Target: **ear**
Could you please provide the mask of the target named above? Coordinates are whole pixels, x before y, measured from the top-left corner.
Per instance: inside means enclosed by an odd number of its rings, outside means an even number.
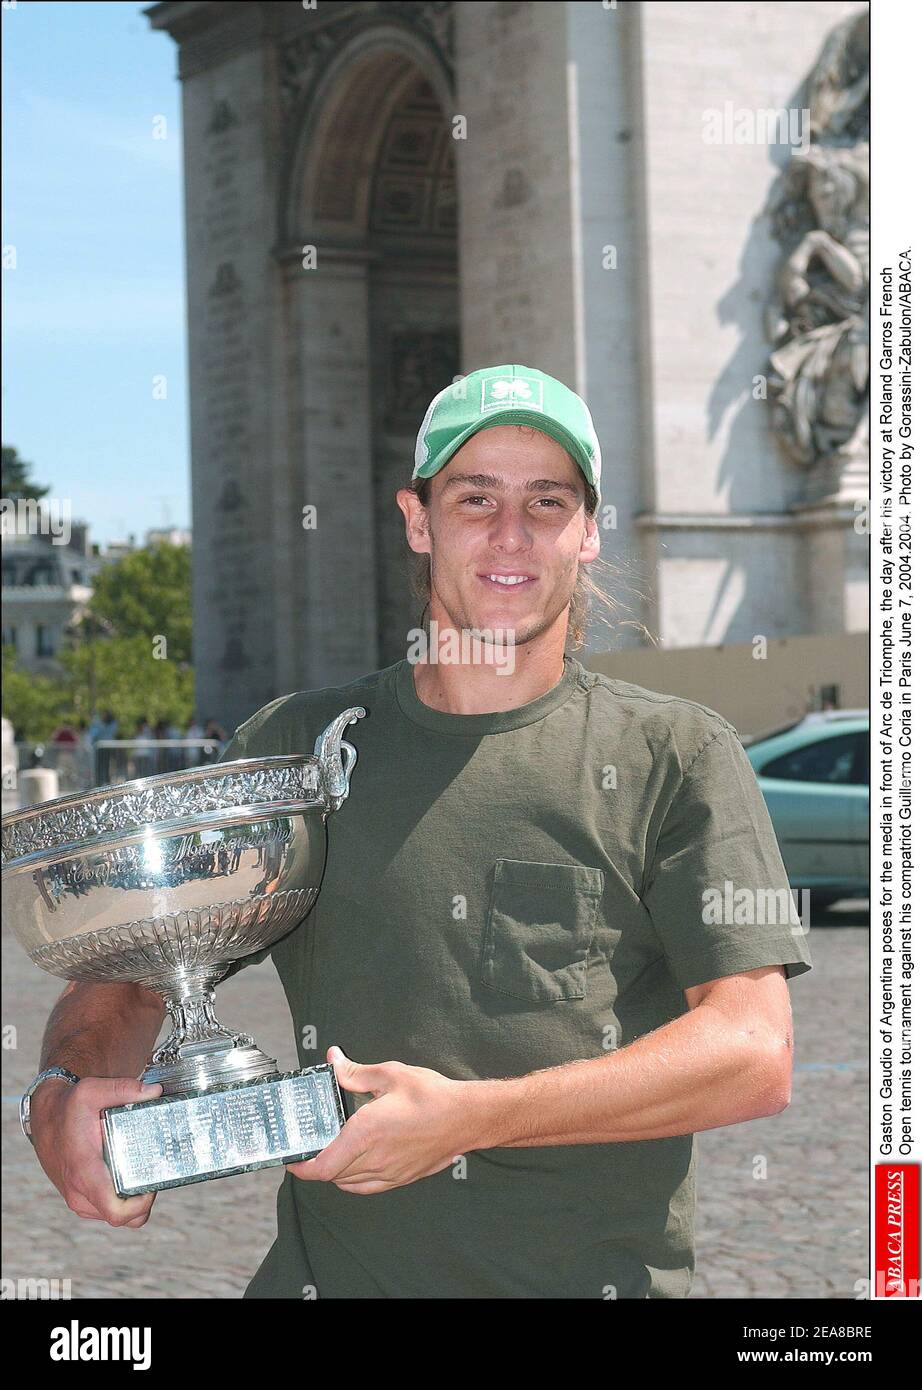
[[[431,543],[428,524],[428,510],[421,502],[415,491],[409,488],[401,488],[395,495],[395,499],[404,516],[407,543],[415,553],[431,553]]]
[[[583,544],[578,557],[580,563],[588,563],[597,558],[600,552],[601,545],[598,527],[595,518],[587,516],[585,523]]]

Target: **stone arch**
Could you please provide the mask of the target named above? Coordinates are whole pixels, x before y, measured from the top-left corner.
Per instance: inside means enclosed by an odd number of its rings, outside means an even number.
[[[292,135],[280,190],[279,249],[297,376],[294,401],[302,423],[297,466],[308,477],[349,459],[349,475],[357,484],[355,517],[367,537],[367,571],[361,593],[343,590],[343,604],[367,603],[373,616],[378,665],[386,665],[406,655],[408,630],[419,621],[408,585],[406,539],[394,493],[410,479],[416,433],[430,398],[460,371],[457,226],[450,72],[431,40],[399,24],[382,22],[351,36],[325,63],[292,107]],[[304,269],[302,247],[317,247],[317,269]]]
[[[343,43],[315,81],[309,83],[292,111],[291,132],[282,182],[279,215],[279,243],[283,249],[308,233],[345,233],[344,221],[357,237],[368,220],[371,174],[379,153],[380,138],[390,116],[405,98],[408,88],[423,81],[430,90],[447,127],[453,111],[451,72],[446,57],[429,39],[395,23],[378,23]],[[348,202],[352,215],[344,219],[340,211]],[[340,197],[331,200],[333,189]]]

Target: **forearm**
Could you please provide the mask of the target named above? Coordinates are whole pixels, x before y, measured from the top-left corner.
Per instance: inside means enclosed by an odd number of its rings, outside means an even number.
[[[112,1077],[138,1076],[147,1062],[159,1032],[166,1009],[158,996],[135,984],[95,984],[72,982],[65,989],[52,1010],[43,1037],[40,1070],[55,1065],[64,1066],[79,1076]]]
[[[732,1022],[724,1012],[705,1003],[625,1048],[602,1057],[573,1062],[518,1078],[469,1082],[470,1126],[476,1141],[468,1148],[515,1147],[636,1141],[694,1133],[778,1112],[786,1103],[784,1075],[789,1063],[785,1041],[768,1039]]]

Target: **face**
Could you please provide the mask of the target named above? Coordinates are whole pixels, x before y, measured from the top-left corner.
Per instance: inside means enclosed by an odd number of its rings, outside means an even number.
[[[597,558],[600,546],[597,524],[586,512],[582,474],[562,446],[544,434],[504,425],[479,430],[432,479],[430,508],[424,508],[411,489],[401,489],[396,496],[407,523],[407,540],[414,552],[431,554],[433,620],[463,629],[513,630],[515,646],[532,640],[558,623],[565,634],[569,605],[581,565]]]

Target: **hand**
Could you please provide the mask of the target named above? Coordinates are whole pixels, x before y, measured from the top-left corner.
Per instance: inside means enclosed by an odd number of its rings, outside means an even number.
[[[163,1091],[159,1084],[143,1084],[133,1078],[84,1078],[74,1085],[51,1079],[44,1081],[31,1096],[30,1120],[34,1147],[41,1166],[70,1209],[85,1219],[104,1221],[113,1226],[141,1227],[148,1220],[156,1193],[148,1193],[126,1198],[117,1196],[111,1174],[103,1156],[101,1111],[107,1108],[157,1096]]]
[[[349,1118],[339,1135],[314,1158],[285,1166],[299,1179],[331,1181],[343,1191],[361,1194],[384,1192],[441,1171],[470,1146],[465,1136],[467,1082],[452,1080],[433,1070],[392,1061],[363,1065],[351,1061],[335,1046],[326,1053],[341,1087],[346,1091],[371,1093],[374,1099],[364,1104]]]

